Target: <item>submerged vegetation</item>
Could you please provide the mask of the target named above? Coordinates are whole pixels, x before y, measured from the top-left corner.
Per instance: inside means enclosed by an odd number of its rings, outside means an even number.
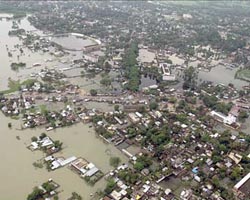
[[[11,63],[11,69],[15,71],[17,71],[21,68],[22,68],[26,67],[26,63],[21,62],[19,63]]]
[[[250,82],[250,69],[248,68],[242,68],[244,69],[240,69],[236,72],[235,77],[236,79],[240,79],[245,81]]]
[[[28,79],[22,82],[13,80],[9,78],[9,82],[8,85],[9,89],[7,90],[1,91],[2,94],[7,94],[19,91],[20,90],[22,86],[26,86],[29,87],[33,85],[36,81],[35,79]]]

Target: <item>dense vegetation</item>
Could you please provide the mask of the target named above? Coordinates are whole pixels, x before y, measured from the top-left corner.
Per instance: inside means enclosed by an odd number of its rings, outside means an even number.
[[[25,63],[19,62],[21,63],[11,63],[11,69],[15,71],[18,71],[20,67],[21,68],[26,67],[26,63]]]
[[[135,92],[139,90],[140,80],[140,71],[136,59],[138,55],[138,47],[137,43],[133,42],[129,45],[131,46],[126,50],[123,60],[123,64],[125,69],[125,76],[128,80],[127,87],[128,90]]]

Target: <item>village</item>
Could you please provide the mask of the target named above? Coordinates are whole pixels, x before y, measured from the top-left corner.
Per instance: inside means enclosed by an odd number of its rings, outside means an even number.
[[[222,25],[210,35],[202,33],[212,40],[201,42],[205,38],[195,38],[200,31],[195,19],[201,18],[200,13],[183,8],[175,12],[175,6],[168,8],[160,4],[146,3],[147,8],[143,14],[137,14],[143,9],[134,2],[134,5],[115,3],[110,7],[101,2],[87,3],[87,7],[103,10],[105,17],[101,21],[101,14],[92,10],[95,15],[91,16],[89,9],[69,8],[64,4],[53,4],[49,9],[44,1],[41,5],[44,9],[42,13],[36,12],[37,6],[25,3],[20,7],[35,12],[27,18],[34,27],[44,31],[42,36],[36,32],[22,30],[13,17],[7,20],[13,20],[12,31],[8,31],[11,37],[17,37],[22,42],[22,46],[16,46],[12,50],[6,47],[9,58],[24,56],[22,50],[44,54],[48,53],[50,57],[42,62],[27,64],[20,61],[11,63],[10,70],[19,73],[29,69],[28,75],[17,79],[8,78],[9,88],[0,92],[0,110],[11,121],[5,125],[12,129],[11,120],[17,120],[20,124],[19,131],[38,128],[42,131],[39,137],[34,136],[26,146],[31,152],[42,151],[43,155],[39,161],[33,163],[34,167],[45,166],[49,173],[62,168],[67,168],[92,187],[104,178],[107,184],[101,192],[91,195],[89,199],[114,200],[132,200],[205,199],[224,200],[237,199],[244,200],[250,198],[250,150],[249,119],[250,103],[249,99],[250,89],[247,75],[242,76],[242,70],[247,71],[250,59],[249,48],[249,38],[235,34],[235,40],[223,35],[231,35]],[[112,145],[128,158],[128,163],[122,163],[119,158],[113,158],[112,170],[107,173],[93,161],[73,153],[69,156],[64,155],[65,145],[59,140],[53,139],[56,133],[66,127],[72,127],[79,123],[86,124],[95,131],[97,138],[103,142]],[[51,180],[39,187],[35,187],[27,199],[56,199],[60,193],[58,184]],[[232,75],[230,79],[221,80],[207,80],[203,77],[217,69],[222,69],[226,76]],[[157,30],[163,31],[164,26],[175,43],[166,40],[165,35],[157,34]],[[120,15],[109,24],[110,13]],[[155,9],[167,15],[154,15],[151,11]],[[70,199],[82,199],[75,192]],[[218,18],[227,21],[229,17],[222,14]],[[64,23],[63,27],[54,22],[59,19]],[[198,41],[196,45],[189,45],[190,40]],[[187,38],[179,43],[176,37]],[[69,19],[74,22],[70,25],[65,22]],[[79,40],[86,40],[86,45],[80,43]],[[121,8],[131,8],[126,13]],[[222,79],[224,74],[218,74]],[[154,23],[155,30],[151,30]],[[183,49],[179,46],[183,42]],[[61,16],[62,10],[66,13]],[[190,28],[184,24],[190,24]],[[50,16],[48,22],[46,17]]]

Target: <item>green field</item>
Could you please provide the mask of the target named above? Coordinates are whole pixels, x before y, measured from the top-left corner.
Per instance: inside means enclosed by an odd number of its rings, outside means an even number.
[[[236,72],[236,76],[234,76],[238,79],[245,80],[245,81],[249,81],[250,83],[250,69],[241,69]]]

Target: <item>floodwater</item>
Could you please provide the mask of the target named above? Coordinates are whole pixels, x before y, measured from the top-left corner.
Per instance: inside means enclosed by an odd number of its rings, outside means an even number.
[[[51,55],[50,52],[33,52],[27,48],[23,46],[21,46],[24,52],[25,53],[21,54],[19,48],[15,48],[15,45],[22,45],[22,41],[20,41],[18,37],[9,37],[8,33],[12,26],[12,20],[8,20],[4,19],[0,20],[0,53],[1,51],[0,57],[1,63],[0,68],[2,72],[4,68],[4,73],[0,73],[0,91],[8,89],[8,78],[10,77],[14,80],[18,80],[22,81],[31,78],[31,73],[36,73],[45,68],[52,69],[61,69],[69,67],[73,60],[76,59],[82,58],[83,54],[82,52],[73,52],[67,51],[69,54],[62,57],[62,58]],[[43,32],[34,28],[29,22],[26,17],[20,21],[19,27],[24,29],[27,31],[31,31],[39,35],[44,36]],[[13,71],[10,66],[12,62],[22,62],[26,63],[26,67],[17,71]],[[83,85],[85,90],[85,87],[88,91],[92,86],[88,80],[79,77],[80,85]],[[33,63],[40,63],[42,66],[33,67]],[[0,14],[0,17],[7,17],[12,15],[4,14]],[[8,51],[12,53],[12,57],[8,57]],[[53,49],[50,51],[53,52]]]
[[[140,89],[144,89],[143,88],[151,86],[156,84],[156,80],[149,77],[150,76],[144,77],[146,76],[141,76],[141,83],[139,87]]]
[[[171,54],[173,55],[168,55],[168,59],[170,59],[174,65],[182,65],[184,63],[184,59],[183,59],[179,57],[175,54]]]
[[[69,198],[72,192],[77,192],[86,200],[91,199],[90,194],[104,188],[106,184],[104,179],[98,181],[94,187],[87,185],[83,179],[66,167],[57,170],[52,172],[48,172],[45,167],[41,169],[33,167],[33,163],[41,159],[45,156],[40,151],[32,152],[26,148],[30,144],[32,136],[39,136],[42,132],[46,132],[53,140],[60,140],[63,144],[63,149],[59,156],[67,157],[71,156],[82,157],[95,164],[99,169],[105,173],[109,172],[112,168],[109,164],[109,160],[111,156],[117,156],[121,158],[122,162],[127,162],[128,158],[111,144],[105,144],[94,132],[88,125],[80,123],[70,127],[58,129],[54,131],[47,132],[43,129],[27,129],[22,131],[18,130],[21,126],[21,121],[12,119],[5,117],[0,111],[0,118],[1,122],[0,133],[1,137],[0,144],[1,160],[0,175],[1,179],[0,186],[0,199],[15,200],[26,199],[27,195],[31,192],[33,187],[38,186],[44,182],[51,178],[61,186],[59,189],[61,191],[59,195],[60,200]],[[8,31],[11,30],[12,22],[5,19],[0,20],[0,58],[1,62],[0,85],[0,90],[8,89],[8,78],[24,80],[30,77],[31,73],[39,71],[45,67],[52,68],[65,68],[73,59],[82,56],[75,52],[62,58],[57,58],[47,53],[33,52],[22,46],[24,52],[23,56],[13,45],[22,44],[17,37],[8,37]],[[27,63],[27,67],[16,72],[10,69],[11,62],[18,62],[18,55],[20,56],[19,61]],[[28,23],[27,18],[21,20],[19,27],[31,31],[40,32]],[[41,67],[32,67],[32,63],[42,63]],[[13,57],[8,57],[7,48],[13,55]],[[10,121],[13,125],[11,129],[7,128]],[[51,59],[51,62],[45,62],[46,59]],[[70,61],[66,63],[61,61],[65,60]],[[19,135],[20,140],[16,139]],[[107,109],[113,109],[113,106],[109,108]],[[7,17],[4,13],[3,17]],[[94,107],[98,105],[91,105]]]
[[[96,44],[95,42],[89,39],[82,38],[72,35],[67,35],[69,36],[52,37],[51,40],[56,43],[60,45],[64,48],[67,49],[82,50],[84,47]]]
[[[221,65],[219,65],[215,67],[211,69],[212,70],[208,72],[200,71],[198,77],[198,78],[203,80],[204,81],[211,81],[218,84],[222,84],[227,85],[230,83],[234,84],[234,85],[237,89],[241,89],[244,86],[249,85],[247,82],[237,79],[234,78],[235,74],[238,69],[236,68],[229,69]]]
[[[32,52],[28,49],[23,47],[22,48],[24,52],[21,56],[19,49],[14,47],[16,45],[22,45],[22,42],[16,37],[8,37],[8,33],[10,29],[11,31],[12,21],[8,21],[5,19],[0,20],[0,52],[1,52],[0,56],[1,64],[0,69],[5,72],[0,74],[0,90],[4,90],[8,88],[8,78],[10,77],[15,80],[24,80],[30,77],[31,72],[39,72],[41,68],[44,68],[45,64],[45,59],[52,59],[52,56],[48,53],[44,53]],[[25,70],[20,69],[19,72],[13,71],[10,66],[12,62],[25,62],[26,66]],[[19,27],[30,31],[35,29],[32,27],[26,18],[21,21]],[[44,66],[34,68],[32,67],[34,63],[40,63]],[[8,50],[13,56],[8,58]],[[47,65],[53,65],[53,62],[46,64]]]
[[[41,184],[50,178],[57,182],[61,186],[59,191],[63,190],[58,196],[65,200],[74,191],[80,194],[84,200],[90,199],[90,194],[105,187],[105,183],[104,179],[100,180],[94,187],[87,185],[83,179],[66,167],[50,172],[49,172],[44,168],[40,169],[33,166],[32,163],[40,159],[45,156],[39,151],[32,152],[25,147],[31,143],[30,137],[35,136],[39,136],[45,129],[28,129],[24,131],[16,130],[16,128],[20,128],[20,121],[12,120],[5,117],[1,112],[0,116],[1,124],[1,130],[0,151],[3,162],[1,162],[0,175],[2,183],[0,189],[0,199],[9,199],[16,200],[25,199],[32,190],[33,187]],[[79,124],[69,127],[55,130],[57,131],[45,132],[54,140],[59,140],[63,142],[63,152],[56,154],[65,158],[71,156],[82,157],[93,163],[105,173],[112,169],[109,164],[109,158],[112,156],[119,156],[123,162],[127,162],[127,158],[111,144],[105,144],[87,125],[79,123]],[[11,130],[8,127],[8,122],[12,122],[13,126]],[[16,136],[20,136],[20,140],[16,139]]]
[[[145,62],[150,63],[154,61],[155,57],[155,53],[151,52],[146,49],[140,49],[139,52],[139,59],[141,62]]]

